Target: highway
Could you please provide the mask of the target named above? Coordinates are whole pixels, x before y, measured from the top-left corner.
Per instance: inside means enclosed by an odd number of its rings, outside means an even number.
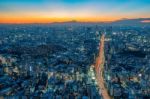
[[[103,98],[104,99],[111,99],[106,88],[105,89],[104,83],[105,83],[102,75],[104,63],[105,62],[104,51],[104,42],[105,38],[104,34],[101,36],[99,48],[99,53],[96,59],[95,66],[96,78],[98,85],[100,89],[99,93],[100,93]]]

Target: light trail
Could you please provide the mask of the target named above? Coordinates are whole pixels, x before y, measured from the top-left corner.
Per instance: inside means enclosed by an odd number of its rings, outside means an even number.
[[[102,75],[104,63],[105,62],[104,55],[104,41],[105,37],[104,34],[103,34],[100,40],[99,53],[96,59],[95,67],[96,77],[98,84],[98,85],[100,89],[100,94],[102,95],[103,99],[111,99],[106,88],[105,89],[104,83],[105,83]]]

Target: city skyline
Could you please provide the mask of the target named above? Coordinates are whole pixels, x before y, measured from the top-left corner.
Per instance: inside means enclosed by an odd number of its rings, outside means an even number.
[[[23,0],[1,0],[0,3],[0,23],[44,23],[57,22],[61,22],[75,20],[81,22],[108,22],[118,20],[125,18],[133,19],[136,18],[149,18],[150,14],[148,9],[150,9],[150,1],[148,0],[121,0],[71,0]]]

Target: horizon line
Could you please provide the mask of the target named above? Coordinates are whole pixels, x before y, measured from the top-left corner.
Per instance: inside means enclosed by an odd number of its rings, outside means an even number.
[[[80,21],[75,19],[71,20],[70,18],[70,20],[62,21],[53,21],[53,22],[51,21],[47,21],[47,22],[43,20],[43,23],[42,21],[40,22],[36,21],[38,22],[33,22],[29,21],[23,22],[24,21],[20,22],[1,22],[0,20],[0,24],[49,24],[62,23],[110,23],[123,20],[130,20],[139,19],[143,19],[143,20],[139,22],[144,23],[150,23],[150,18],[119,18],[121,19],[117,19],[112,21],[93,21],[95,20],[91,21]]]

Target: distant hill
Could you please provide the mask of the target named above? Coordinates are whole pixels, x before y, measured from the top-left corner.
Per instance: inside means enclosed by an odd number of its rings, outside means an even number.
[[[118,21],[108,22],[79,22],[75,20],[63,22],[54,22],[51,24],[94,24],[109,25],[150,25],[150,19],[150,18],[143,18],[131,19],[123,18],[125,19],[116,20]],[[148,20],[149,22],[144,22]]]
[[[150,19],[150,18],[138,18],[136,19],[123,19],[112,22],[111,23],[111,24],[118,25],[150,25]],[[149,22],[145,22],[145,21],[149,21]]]
[[[107,22],[81,22],[74,20],[72,20],[64,22],[60,22],[46,23],[26,23],[29,24],[33,24],[31,25],[36,24],[48,24],[63,25],[77,25],[81,24],[86,25],[84,24],[89,25],[146,25],[150,26],[150,18],[138,18],[132,19],[124,18],[119,20]],[[1,24],[0,25],[9,25],[7,23],[3,23]],[[27,24],[25,23],[19,23],[22,24]]]

